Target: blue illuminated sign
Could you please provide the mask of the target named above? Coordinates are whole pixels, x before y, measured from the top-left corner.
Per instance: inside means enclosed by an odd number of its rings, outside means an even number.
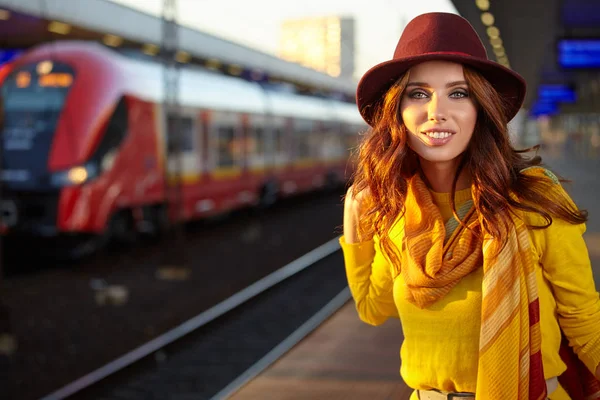
[[[564,68],[600,68],[600,38],[596,39],[563,39],[558,41],[558,63]]]
[[[576,94],[573,88],[567,85],[553,84],[543,84],[538,87],[538,99],[543,102],[551,102],[549,101],[555,102],[572,103],[576,102]]]
[[[530,110],[530,115],[534,116],[549,115],[553,115],[559,112],[558,106],[555,102],[542,101],[538,101],[534,103]]]

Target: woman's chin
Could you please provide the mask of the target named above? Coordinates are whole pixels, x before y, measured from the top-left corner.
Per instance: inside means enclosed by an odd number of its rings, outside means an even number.
[[[459,157],[462,152],[456,151],[425,151],[421,152],[417,152],[417,156],[424,161],[432,163],[440,163],[457,162]]]

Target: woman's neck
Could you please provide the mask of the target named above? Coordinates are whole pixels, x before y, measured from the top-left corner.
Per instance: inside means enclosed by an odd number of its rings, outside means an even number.
[[[420,163],[421,169],[431,190],[440,193],[450,193],[452,189],[452,183],[457,172],[460,160],[457,159],[445,162],[431,162],[421,158]],[[463,168],[459,176],[456,186],[456,191],[462,190],[471,186],[471,177],[469,172],[467,169]]]

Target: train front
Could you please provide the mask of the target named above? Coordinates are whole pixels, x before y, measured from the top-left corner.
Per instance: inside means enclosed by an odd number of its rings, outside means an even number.
[[[82,209],[79,204],[85,203],[87,208],[95,206],[92,199],[81,200],[83,196],[106,189],[96,182],[101,173],[101,160],[94,156],[93,147],[98,145],[99,130],[103,129],[104,122],[111,107],[111,97],[116,97],[101,90],[103,85],[110,86],[102,62],[97,62],[83,51],[54,44],[55,47],[42,47],[31,52],[18,61],[1,86],[4,105],[4,124],[2,146],[2,192],[1,197],[2,230],[4,234],[22,234],[48,237],[71,232],[91,232],[95,229],[88,210]],[[90,193],[90,186],[97,186]]]

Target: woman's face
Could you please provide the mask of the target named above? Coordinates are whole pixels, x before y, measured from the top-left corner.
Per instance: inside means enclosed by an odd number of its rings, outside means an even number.
[[[408,131],[408,144],[420,157],[430,162],[446,162],[456,160],[466,149],[473,133],[477,117],[477,110],[473,100],[470,95],[464,76],[462,66],[457,63],[442,61],[430,61],[416,65],[410,69],[410,78],[401,100],[400,109],[402,119]]]

